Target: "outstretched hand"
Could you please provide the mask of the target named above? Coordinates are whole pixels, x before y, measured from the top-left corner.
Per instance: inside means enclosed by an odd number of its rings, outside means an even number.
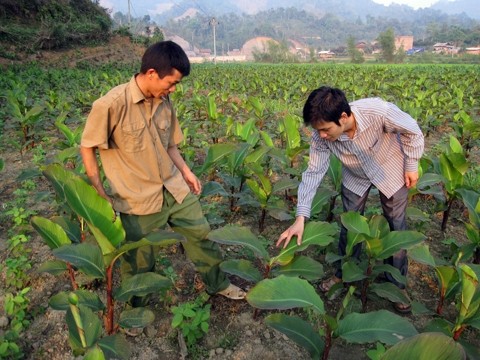
[[[286,231],[282,233],[277,241],[276,245],[277,247],[281,247],[283,242],[283,248],[287,247],[290,241],[293,236],[297,236],[297,245],[301,245],[304,228],[304,219],[306,219],[302,216],[298,216],[296,220]]]

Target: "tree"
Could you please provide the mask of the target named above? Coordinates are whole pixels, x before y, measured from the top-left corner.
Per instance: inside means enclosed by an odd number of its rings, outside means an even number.
[[[378,40],[381,46],[382,50],[382,58],[388,63],[394,63],[395,61],[395,36],[394,31],[392,28],[388,28],[385,32],[380,33],[380,34],[377,40]]]
[[[356,48],[355,43],[355,38],[351,35],[347,40],[347,51],[351,60],[352,63],[357,63],[355,64],[363,63],[365,60],[363,55],[361,51]]]

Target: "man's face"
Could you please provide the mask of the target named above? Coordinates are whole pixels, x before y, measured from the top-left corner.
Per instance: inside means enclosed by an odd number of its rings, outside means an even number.
[[[168,95],[176,90],[176,85],[182,80],[183,76],[177,69],[173,69],[172,73],[161,78],[159,76],[157,72],[154,72],[152,76],[154,81],[150,82],[150,87],[149,91],[152,96],[157,99]]]
[[[317,130],[321,138],[332,142],[336,140],[343,134],[344,130],[344,126],[342,121],[340,121],[340,126],[334,122],[318,121],[314,123],[313,122],[312,127]]]

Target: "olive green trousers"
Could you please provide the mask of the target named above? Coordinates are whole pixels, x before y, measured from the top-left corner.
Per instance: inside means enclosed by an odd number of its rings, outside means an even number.
[[[181,243],[187,256],[193,263],[206,285],[206,291],[210,294],[214,294],[228,287],[229,283],[225,273],[220,270],[219,263],[223,260],[219,245],[206,238],[210,231],[210,227],[202,212],[201,206],[196,196],[189,193],[180,205],[168,191],[164,188],[164,201],[161,212],[147,215],[141,215],[121,214],[122,223],[125,230],[127,242],[134,242],[153,232],[165,228],[167,223],[173,231],[183,235],[187,240]],[[122,278],[127,278],[133,275],[146,272],[154,271],[156,253],[155,246],[145,246],[130,251],[124,254],[121,263]],[[146,304],[146,298],[136,298],[131,300],[131,306],[142,306]]]

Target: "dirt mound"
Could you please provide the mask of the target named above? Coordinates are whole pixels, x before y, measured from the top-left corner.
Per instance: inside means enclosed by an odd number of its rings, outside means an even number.
[[[45,66],[68,67],[75,67],[80,64],[85,63],[95,64],[112,63],[134,63],[139,61],[145,49],[145,45],[132,42],[129,37],[116,35],[112,37],[108,43],[101,44],[97,46],[81,47],[76,47],[68,50],[48,51],[38,51],[33,54],[16,53],[17,59],[13,60],[0,57],[0,65],[6,66],[12,64],[30,62],[37,62]]]

